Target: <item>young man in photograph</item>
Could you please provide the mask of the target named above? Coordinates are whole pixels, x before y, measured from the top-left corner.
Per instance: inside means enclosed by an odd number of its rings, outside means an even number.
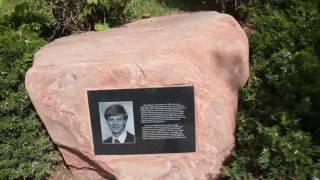
[[[118,104],[113,104],[107,108],[104,114],[104,116],[107,122],[108,126],[112,133],[112,136],[104,140],[103,143],[115,143],[113,144],[122,143],[131,143],[135,141],[134,136],[127,131],[125,129],[128,117],[128,115],[123,106]]]

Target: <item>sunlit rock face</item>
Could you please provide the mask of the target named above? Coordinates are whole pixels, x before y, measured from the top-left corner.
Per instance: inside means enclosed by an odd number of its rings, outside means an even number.
[[[200,12],[150,18],[138,21],[102,32],[89,32],[62,38],[48,44],[39,50],[35,55],[33,67],[27,72],[25,82],[29,95],[36,110],[54,142],[61,152],[66,163],[70,168],[75,176],[85,179],[97,179],[101,178],[116,179],[184,179],[204,179],[213,178],[217,176],[224,161],[234,146],[235,116],[237,109],[238,90],[244,85],[248,78],[248,43],[247,38],[240,26],[231,16],[214,12]],[[119,89],[174,86],[180,84],[194,85],[195,97],[195,112],[196,152],[185,153],[125,155],[95,155],[94,150],[91,126],[88,103],[87,90],[96,89]]]

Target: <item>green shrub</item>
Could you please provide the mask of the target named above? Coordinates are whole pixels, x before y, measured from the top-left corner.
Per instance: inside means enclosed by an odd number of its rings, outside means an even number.
[[[302,1],[290,1],[275,1],[270,3],[244,7],[245,12],[249,18],[250,23],[255,27],[249,38],[251,49],[251,77],[246,87],[242,90],[239,108],[237,134],[237,146],[230,163],[224,169],[224,177],[234,179],[252,178],[268,179],[272,178],[289,179],[311,179],[320,177],[320,68],[320,55],[319,51],[320,35],[320,2],[316,0]]]
[[[67,35],[77,32],[107,29],[109,26],[113,26],[121,24],[127,21],[127,17],[125,15],[124,10],[129,0],[116,0],[118,1],[110,0],[48,0],[51,5],[53,14],[57,22],[57,30],[58,34]]]
[[[211,1],[207,0],[200,1],[198,0],[116,0],[118,1],[110,0],[46,0],[51,3],[54,16],[58,23],[57,28],[58,34],[67,35],[76,32],[107,29],[130,21],[136,19],[142,18],[145,14],[149,14],[151,16],[157,16],[169,14],[173,12],[177,12],[181,10],[186,10],[188,11],[212,9],[209,5]]]
[[[44,37],[48,35],[55,27],[56,23],[51,11],[50,5],[44,0],[17,0],[13,1],[9,0],[2,0],[2,4],[0,6],[0,23],[5,26],[15,29],[19,28],[22,25],[29,24],[32,31],[40,33],[40,35]]]
[[[142,17],[146,14],[150,14],[152,16],[158,16],[168,14],[175,12],[179,12],[177,11],[180,10],[174,7],[167,6],[165,3],[158,0],[131,0],[128,4],[125,9],[125,13],[128,18],[133,19],[137,19]]]
[[[22,7],[18,4],[4,4],[12,2],[8,1],[1,4],[1,8],[0,25],[0,179],[31,178],[39,179],[47,175],[55,163],[61,162],[61,158],[59,154],[55,149],[39,119],[34,110],[26,92],[24,85],[24,77],[25,73],[32,63],[33,53],[47,42],[39,36],[44,31],[48,24],[48,17],[40,15],[34,5],[32,12],[28,12],[32,5]],[[4,10],[3,7],[16,7],[12,12],[10,9]],[[36,19],[38,18],[27,20],[31,17],[41,17],[46,20]],[[19,21],[12,20],[21,17]]]
[[[142,17],[146,14],[150,14],[152,16],[157,16],[166,15],[183,11],[197,11],[210,10],[215,9],[213,8],[219,5],[217,5],[218,1],[202,0],[148,0],[130,0],[125,9],[125,13],[128,18],[131,19],[137,19]]]

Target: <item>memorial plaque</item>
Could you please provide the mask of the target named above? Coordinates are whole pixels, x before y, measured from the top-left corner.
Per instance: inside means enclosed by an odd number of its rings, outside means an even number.
[[[129,154],[177,153],[190,152],[195,152],[195,129],[194,88],[191,86],[178,86],[176,87],[146,88],[136,89],[95,90],[88,91],[89,106],[95,154],[100,155]]]

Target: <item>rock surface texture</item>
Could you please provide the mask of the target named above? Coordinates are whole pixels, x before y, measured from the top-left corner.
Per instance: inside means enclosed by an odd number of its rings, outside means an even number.
[[[30,97],[40,117],[54,142],[61,152],[66,163],[71,169],[73,174],[84,179],[97,179],[101,178],[114,179],[162,179],[209,179],[217,176],[224,160],[230,153],[234,146],[235,116],[237,109],[238,90],[244,85],[247,80],[249,71],[248,62],[248,43],[246,35],[239,25],[231,16],[214,12],[201,12],[158,17],[141,20],[103,32],[89,32],[62,38],[46,45],[35,54],[33,67],[26,74],[26,86]],[[87,89],[113,89],[174,86],[178,84],[193,85],[195,89],[196,131],[196,153],[131,155],[95,155],[93,145],[87,94]]]

